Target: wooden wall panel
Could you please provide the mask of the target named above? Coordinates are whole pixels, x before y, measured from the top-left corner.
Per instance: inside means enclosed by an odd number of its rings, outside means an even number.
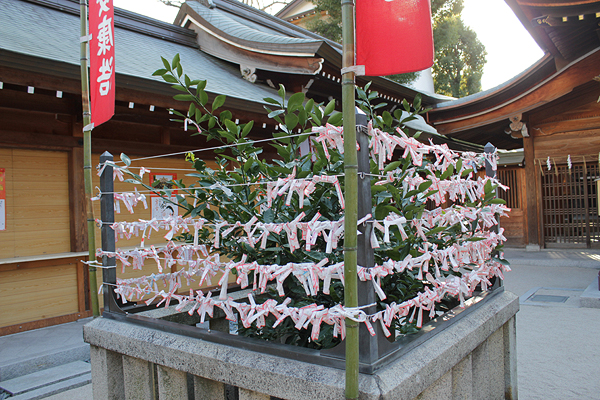
[[[7,185],[6,192],[6,231],[0,231],[0,259],[8,258],[70,252],[70,243],[67,239],[69,234],[69,195],[67,173],[68,169],[66,152],[13,149],[1,149],[0,154],[0,168],[5,168]]]
[[[0,271],[0,327],[65,315],[78,312],[78,299],[76,262],[59,265],[37,268],[22,268]]]
[[[542,135],[535,137],[535,159],[545,159],[548,157],[561,159],[559,163],[566,163],[566,159],[567,155],[575,156],[578,155],[597,155],[600,151],[600,128],[593,130],[588,130],[577,132],[572,132],[546,136]],[[573,162],[582,160],[573,158]]]

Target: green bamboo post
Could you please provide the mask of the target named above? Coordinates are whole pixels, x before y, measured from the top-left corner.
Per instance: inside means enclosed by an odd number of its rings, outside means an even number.
[[[91,120],[91,116],[89,96],[88,67],[87,50],[88,44],[88,40],[82,40],[80,47],[80,63],[81,77],[84,138],[84,181],[87,210],[88,246],[88,257],[89,261],[95,260],[95,238],[94,213],[91,199],[93,187],[92,183],[91,150],[91,128],[89,127]],[[97,285],[96,268],[90,265],[89,268],[89,286],[93,316],[96,317],[100,315],[97,291]],[[85,37],[88,35],[87,22],[87,7],[86,0],[80,0],[80,19],[81,37]]]
[[[345,164],[344,168],[345,176],[345,195],[346,206],[345,211],[344,264],[345,290],[344,302],[345,306],[350,308],[358,306],[357,273],[357,231],[358,191],[356,135],[355,96],[355,72],[347,72],[342,75],[342,102]],[[346,372],[345,393],[346,399],[358,399],[359,354],[359,324],[346,318]],[[354,22],[354,0],[342,0],[342,37],[343,41],[342,68],[347,68],[355,65]]]

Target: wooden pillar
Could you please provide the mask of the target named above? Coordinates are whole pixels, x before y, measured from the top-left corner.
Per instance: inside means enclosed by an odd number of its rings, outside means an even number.
[[[538,228],[539,230],[538,207],[537,182],[537,172],[535,163],[534,146],[534,137],[527,137],[523,139],[525,170],[525,194],[526,216],[526,244],[528,250],[539,250],[541,246],[539,239]]]
[[[76,252],[87,251],[87,221],[83,171],[83,147],[79,146],[72,148],[69,154],[69,194],[70,216],[70,225],[71,251]],[[81,124],[77,123],[73,123],[73,136],[77,137],[81,135]]]

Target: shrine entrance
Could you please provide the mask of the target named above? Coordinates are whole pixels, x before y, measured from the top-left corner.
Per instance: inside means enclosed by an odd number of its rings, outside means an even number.
[[[547,171],[545,167],[541,177],[542,205],[542,231],[545,246],[549,248],[571,247],[594,248],[600,248],[600,219],[598,213],[598,181],[600,174],[598,163],[574,163],[570,169],[565,165],[553,165],[552,170]]]

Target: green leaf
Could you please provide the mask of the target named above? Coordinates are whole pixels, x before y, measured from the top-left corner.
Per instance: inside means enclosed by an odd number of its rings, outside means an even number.
[[[228,119],[232,119],[232,114],[229,110],[225,110],[219,114],[219,117],[221,121],[224,121]]]
[[[165,69],[158,69],[152,73],[152,76],[161,76],[167,73],[168,71]]]
[[[180,65],[180,56],[178,52],[174,57],[171,64],[173,69]]]
[[[180,101],[194,101],[197,99],[193,96],[188,94],[178,94],[172,97],[175,98],[173,99]]]
[[[226,97],[225,95],[219,95],[214,98],[212,105],[212,111],[213,113],[225,103]]]
[[[177,79],[171,75],[166,74],[162,76],[163,80],[169,83],[178,83]]]
[[[208,128],[210,129],[214,128],[214,125],[215,127],[217,121],[216,117],[215,117],[208,119]]]
[[[417,94],[414,99],[413,104],[413,108],[417,111],[419,111],[421,107],[421,95],[419,94]]]
[[[285,111],[284,109],[281,109],[273,111],[268,114],[268,118],[273,118],[286,112]]]
[[[489,204],[501,204],[505,205],[506,203],[507,202],[503,199],[499,198],[494,198],[488,201]]]
[[[288,113],[285,117],[285,124],[290,130],[295,128],[297,125],[299,120],[298,116],[292,113]]]
[[[366,95],[365,90],[361,89],[360,87],[356,87],[356,89],[358,97],[364,100],[367,100],[367,96]]]
[[[301,107],[300,107],[297,114],[298,118],[298,123],[301,125],[299,126],[304,126],[306,122],[307,115],[305,109]]]
[[[426,231],[426,236],[430,236],[443,231],[447,228],[443,226],[438,226],[434,228],[433,228],[427,232]]]
[[[164,65],[166,70],[170,72],[172,70],[171,67],[170,63],[163,57],[161,55],[161,59]]]
[[[285,95],[286,93],[285,88],[281,83],[279,86],[278,95],[283,99],[281,100],[285,101]]]
[[[206,92],[202,89],[200,89],[200,85],[198,86],[197,95],[198,97],[202,106],[204,106],[207,104],[208,100],[208,96]]]
[[[341,125],[343,117],[343,114],[340,112],[335,112],[329,117],[327,122],[332,125],[339,126]]]
[[[290,112],[294,111],[298,108],[302,106],[302,104],[304,101],[305,97],[304,93],[300,92],[293,94],[289,99],[287,105],[287,110]]]
[[[383,122],[384,120],[385,125],[390,126],[391,126],[393,122],[393,118],[391,114],[387,111],[384,111],[382,114]]]
[[[324,110],[323,113],[324,116],[328,116],[329,115],[334,111],[335,107],[335,99],[332,99],[327,105]]]
[[[390,163],[384,168],[384,172],[388,173],[386,172],[392,171],[396,169],[401,165],[402,165],[402,161],[394,161]]]
[[[424,182],[423,182],[419,185],[418,190],[419,192],[423,192],[431,186],[433,182],[431,181],[426,181]]]
[[[311,116],[313,120],[317,125],[321,125],[321,118],[320,118],[314,113],[310,113]]]
[[[452,175],[453,175],[454,171],[454,167],[451,163],[441,176],[440,179],[442,180],[446,179]]]
[[[403,99],[402,104],[403,107],[405,111],[410,112],[410,105],[406,99]]]
[[[281,104],[276,100],[272,98],[264,98],[263,100],[268,103],[280,106]]]
[[[228,119],[227,118],[224,122],[225,126],[229,132],[236,134],[238,133],[238,126],[232,121]]]
[[[171,87],[175,89],[183,92],[188,93],[187,89],[184,86],[180,85],[172,85]]]
[[[131,161],[129,157],[126,154],[122,153],[121,152],[120,157],[121,161],[128,167],[131,165]]]
[[[306,103],[304,108],[305,108],[306,113],[309,114],[313,109],[314,105],[314,101],[313,99],[309,99]]]
[[[252,120],[250,121],[244,125],[241,135],[241,137],[246,137],[251,130],[254,124],[254,121]]]

